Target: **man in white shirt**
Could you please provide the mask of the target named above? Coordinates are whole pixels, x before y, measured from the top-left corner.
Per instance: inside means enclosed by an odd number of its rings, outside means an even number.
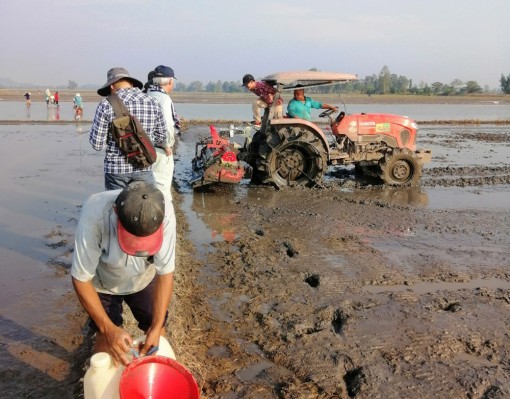
[[[173,287],[173,275],[175,264],[176,223],[172,201],[153,185],[143,181],[135,181],[122,190],[106,191],[90,196],[83,205],[75,237],[75,247],[71,271],[73,285],[80,301],[90,317],[90,328],[96,333],[95,352],[107,352],[111,354],[115,363],[128,364],[127,354],[131,348],[133,339],[122,327],[122,303],[126,302],[138,323],[139,328],[146,334],[146,343],[140,352],[143,356],[150,348],[159,344],[159,336],[163,334]]]
[[[173,104],[170,95],[174,87],[174,81],[175,77],[173,69],[167,66],[159,65],[152,73],[152,81],[147,90],[148,95],[155,98],[161,106],[167,127],[167,140],[161,145],[156,145],[157,159],[152,168],[157,185],[165,194],[170,193],[173,176],[174,166],[173,148],[175,141],[175,126]]]

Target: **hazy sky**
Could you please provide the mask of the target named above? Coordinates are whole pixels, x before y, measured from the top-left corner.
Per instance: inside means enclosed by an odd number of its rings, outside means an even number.
[[[476,81],[483,87],[499,88],[500,75],[510,75],[510,0],[355,0],[325,0],[313,1],[291,0],[186,0],[2,0],[0,6],[0,78],[8,78],[14,81],[48,85],[65,85],[72,79],[80,85],[106,83],[106,71],[113,66],[124,66],[136,78],[145,82],[148,71],[161,63],[173,67],[178,80],[186,84],[192,81],[239,81],[246,72],[258,77],[281,71],[317,69],[327,71],[354,73],[361,77],[378,73],[386,64],[392,73],[412,78],[414,84],[439,82],[448,83],[455,79]]]

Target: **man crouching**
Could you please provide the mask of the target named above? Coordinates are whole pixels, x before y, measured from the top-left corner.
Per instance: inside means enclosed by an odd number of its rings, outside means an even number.
[[[171,199],[166,201],[163,193],[154,186],[143,181],[135,181],[122,190],[107,191],[95,194],[88,198],[83,206],[75,237],[75,248],[71,271],[73,286],[82,305],[90,317],[90,328],[96,335],[94,352],[109,352],[115,364],[129,364],[127,355],[134,339],[122,328],[122,307],[124,300],[130,308],[140,328],[146,335],[145,345],[139,352],[143,357],[152,346],[158,346],[160,335],[164,335],[164,327],[172,294],[175,263],[176,221]]]

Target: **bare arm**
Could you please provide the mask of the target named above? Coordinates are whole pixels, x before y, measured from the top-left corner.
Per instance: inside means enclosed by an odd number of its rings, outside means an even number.
[[[322,109],[329,109],[335,112],[339,111],[338,110],[338,108],[334,106],[327,104],[323,103],[322,105]]]
[[[159,339],[164,326],[165,316],[171,299],[173,288],[173,273],[169,273],[162,275],[157,275],[155,285],[153,303],[153,319],[150,327],[147,333],[145,344],[140,353],[141,356],[145,355],[152,346],[159,346]]]
[[[86,282],[79,281],[73,277],[72,280],[73,286],[82,305],[91,318],[97,325],[101,334],[105,336],[106,351],[112,355],[115,364],[121,363],[125,365],[129,363],[126,355],[131,347],[132,339],[128,333],[113,323],[106,313],[100,301],[98,294],[90,281]]]

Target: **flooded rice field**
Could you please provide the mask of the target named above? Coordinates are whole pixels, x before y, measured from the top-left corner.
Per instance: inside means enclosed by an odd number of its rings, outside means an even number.
[[[189,184],[195,141],[209,133],[207,126],[192,126],[182,133],[176,149],[175,195],[180,221],[176,283],[189,287],[172,303],[172,314],[180,319],[180,334],[168,327],[177,357],[195,374],[204,398],[501,398],[510,397],[510,342],[508,338],[510,297],[510,133],[507,125],[420,125],[418,145],[432,150],[433,162],[425,167],[420,187],[390,188],[356,178],[351,167],[330,168],[322,189],[277,190],[248,183],[193,193]],[[91,347],[84,328],[86,319],[74,296],[68,272],[72,256],[73,236],[83,199],[103,188],[102,154],[92,150],[88,142],[88,124],[59,125],[1,125],[0,135],[9,150],[0,175],[4,190],[1,198],[0,383],[3,398],[81,398],[80,378]]]

